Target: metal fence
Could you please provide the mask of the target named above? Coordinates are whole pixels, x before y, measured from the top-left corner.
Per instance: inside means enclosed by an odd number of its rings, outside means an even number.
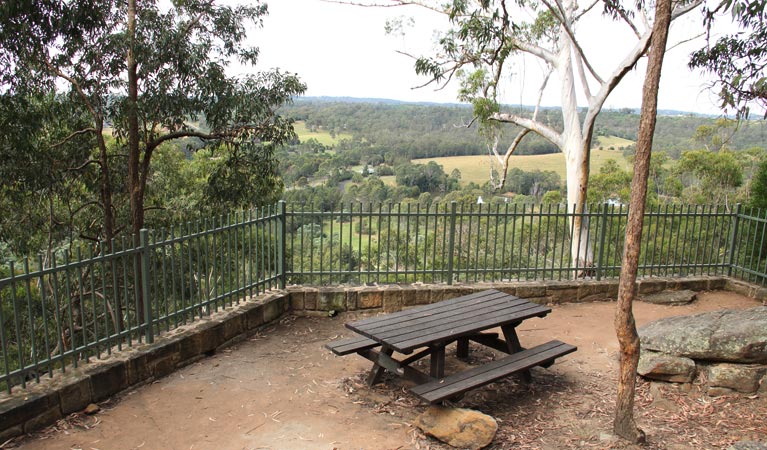
[[[516,280],[558,280],[586,277],[597,279],[618,278],[628,209],[620,205],[597,205],[581,215],[588,225],[580,235],[591,243],[591,254],[571,256],[572,216],[563,206],[472,205],[444,204],[351,205],[335,212],[282,203],[273,207],[185,224],[168,230],[142,231],[135,244],[124,239],[73,252],[66,252],[0,267],[0,351],[0,384],[7,390],[55,373],[142,342],[151,342],[156,334],[186,324],[259,293],[291,284],[315,285],[416,282],[441,283]],[[738,207],[732,210],[715,206],[663,206],[646,212],[639,269],[639,276],[728,275],[767,286],[767,214]],[[578,268],[577,260],[588,260]]]

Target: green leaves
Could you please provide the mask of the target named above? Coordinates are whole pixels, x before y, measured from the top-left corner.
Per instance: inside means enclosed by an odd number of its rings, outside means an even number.
[[[739,32],[724,36],[693,53],[689,63],[690,67],[697,68],[715,75],[718,79],[717,85],[723,110],[734,109],[738,117],[749,117],[751,106],[755,105],[764,110],[767,118],[767,48],[764,44],[767,40],[767,14],[765,10],[766,0],[724,0],[713,10],[707,10],[704,22],[710,27],[716,12],[730,10],[734,21],[742,28]]]

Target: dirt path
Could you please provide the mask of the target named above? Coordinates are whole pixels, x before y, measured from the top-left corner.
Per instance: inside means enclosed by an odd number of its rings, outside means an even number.
[[[28,438],[19,444],[25,449],[179,449],[377,449],[445,448],[409,425],[425,407],[407,392],[407,386],[392,378],[371,389],[362,382],[370,363],[359,356],[335,357],[322,347],[323,343],[348,333],[342,324],[360,317],[352,313],[333,318],[286,318],[243,343],[101,405],[103,410],[95,416],[74,415],[52,428]],[[610,443],[599,437],[610,429],[618,348],[612,325],[614,303],[556,305],[549,317],[527,321],[518,329],[523,345],[533,345],[555,338],[577,345],[580,349],[548,370],[535,369],[533,383],[527,386],[510,379],[469,393],[458,405],[481,410],[498,418],[501,428],[492,449],[528,448],[610,448]],[[642,382],[637,396],[639,421],[651,439],[650,449],[719,448],[727,442],[752,436],[767,439],[767,429],[763,423],[767,408],[766,399],[733,397],[715,399],[670,388],[658,388]],[[637,303],[635,309],[638,325],[662,317],[726,308],[747,308],[759,303],[728,292],[704,293],[692,306],[670,307]],[[472,359],[495,358],[493,353],[472,346]]]

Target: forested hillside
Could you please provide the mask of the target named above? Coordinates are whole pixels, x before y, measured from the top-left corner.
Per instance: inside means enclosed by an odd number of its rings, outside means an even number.
[[[309,129],[326,131],[332,134],[349,133],[373,146],[396,146],[399,152],[413,158],[487,154],[487,142],[478,135],[477,125],[472,122],[472,108],[467,105],[441,105],[388,102],[371,100],[365,103],[312,98],[300,99],[283,110],[286,115],[306,124]],[[676,160],[683,151],[700,146],[700,139],[696,139],[696,133],[700,127],[717,128],[717,118],[692,114],[659,115],[654,141],[656,151],[665,151]],[[595,133],[597,137],[614,136],[634,141],[637,134],[639,115],[630,109],[604,110],[597,119]],[[722,134],[731,150],[741,150],[763,146],[767,139],[767,121],[746,121],[738,126],[732,121]],[[528,135],[516,154],[525,155],[552,153],[557,151],[556,147],[538,136]],[[540,120],[561,131],[561,116],[558,108],[544,108],[539,114]],[[500,147],[505,148],[511,143],[519,128],[509,124]],[[516,112],[530,116],[532,108],[520,107]]]

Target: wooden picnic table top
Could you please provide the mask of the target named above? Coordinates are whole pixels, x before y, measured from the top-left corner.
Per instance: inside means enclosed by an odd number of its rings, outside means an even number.
[[[490,289],[440,302],[345,324],[349,329],[374,340],[399,352],[407,354],[418,348],[452,341],[462,336],[474,334],[495,327],[522,322],[527,318],[547,316],[551,309],[494,289]]]

